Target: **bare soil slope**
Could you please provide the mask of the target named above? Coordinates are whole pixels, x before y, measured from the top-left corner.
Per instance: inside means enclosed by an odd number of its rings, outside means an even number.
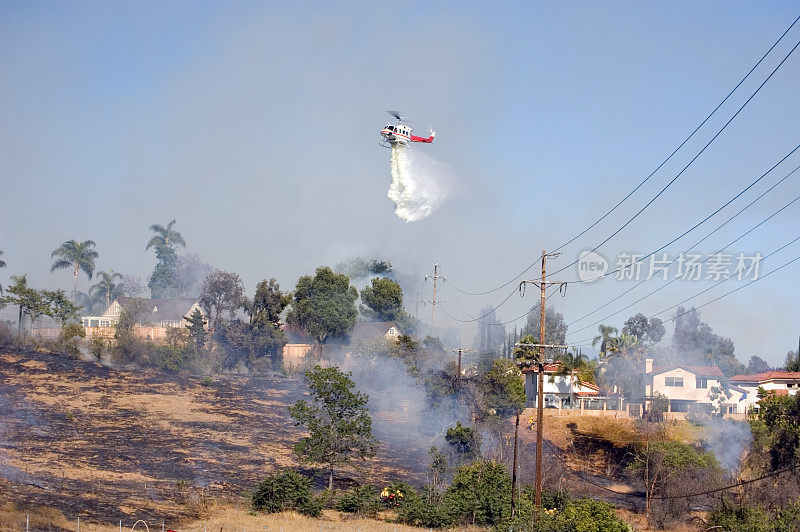
[[[133,518],[182,520],[204,514],[215,501],[241,497],[242,491],[251,489],[265,474],[286,466],[297,466],[290,450],[301,434],[288,415],[287,407],[302,397],[305,387],[299,376],[218,377],[212,387],[201,386],[198,379],[132,369],[116,369],[59,355],[0,352],[0,502],[12,502],[19,508],[55,507],[68,516],[112,523]],[[402,462],[400,450],[384,445],[370,467],[370,480],[377,481],[393,477],[418,478],[425,464]]]

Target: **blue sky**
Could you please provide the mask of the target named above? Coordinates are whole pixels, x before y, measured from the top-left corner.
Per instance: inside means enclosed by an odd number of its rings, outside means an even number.
[[[148,225],[176,219],[190,250],[221,269],[239,272],[251,292],[257,280],[275,275],[285,288],[320,264],[333,264],[356,254],[385,256],[412,278],[421,278],[438,259],[451,284],[470,291],[492,288],[514,277],[543,250],[557,246],[590,223],[657,166],[713,108],[799,14],[797,2],[348,3],[146,2],[71,3],[2,1],[0,7],[0,248],[8,265],[0,274],[3,285],[11,274],[26,273],[36,286],[69,286],[69,272],[49,273],[50,251],[67,238],[96,240],[101,255],[97,266],[147,278],[155,260],[145,249]],[[795,53],[745,110],[680,179],[631,226],[599,251],[609,258],[621,252],[646,252],[679,234],[732,196],[798,144],[800,52]],[[734,338],[741,360],[755,353],[776,364],[797,344],[800,322],[796,265],[703,309],[703,316],[718,333]],[[395,108],[414,117],[419,130],[432,123],[438,134],[434,145],[419,147],[452,169],[452,195],[431,217],[410,225],[395,218],[385,193],[389,182],[388,153],[377,145],[377,132],[387,117],[382,111]],[[800,38],[798,25],[710,122],[653,179],[606,221],[572,245],[552,265],[566,264],[611,233],[684,166]],[[799,177],[791,178],[707,243],[706,251],[737,236],[800,192]],[[630,286],[611,280],[569,289],[566,297],[552,299],[569,323]],[[739,244],[735,251],[766,253],[797,236],[798,212],[796,204]],[[655,313],[710,285],[682,281],[608,322],[618,325],[633,312]],[[508,291],[472,298],[445,287],[443,309],[461,319],[503,299]],[[722,220],[800,162],[797,155],[713,221]],[[505,322],[536,303],[529,294],[512,298],[496,312]],[[766,270],[800,254],[798,244],[775,256]],[[737,286],[730,283],[687,303],[699,304]],[[704,234],[703,229],[668,249],[677,252]],[[632,294],[607,309],[610,313],[636,299]],[[475,327],[462,325],[462,339],[470,342]],[[586,331],[568,337],[573,342],[592,335]]]

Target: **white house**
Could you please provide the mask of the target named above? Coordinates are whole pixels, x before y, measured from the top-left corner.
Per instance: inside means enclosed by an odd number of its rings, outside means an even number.
[[[716,409],[725,414],[744,413],[747,405],[747,391],[736,385],[728,386],[727,394],[723,393],[721,382],[724,376],[721,370],[715,366],[697,366],[677,364],[654,366],[652,359],[645,359],[645,401],[647,405],[655,394],[664,396],[669,400],[668,412],[683,413],[693,412],[698,413],[709,413]]]
[[[746,401],[748,408],[755,406],[759,400],[757,395],[759,387],[778,396],[787,395],[796,395],[800,389],[800,372],[776,371],[762,372],[764,373],[738,375],[731,377],[730,382],[748,393]]]
[[[127,297],[121,297],[114,300],[101,316],[84,316],[82,320],[87,336],[98,335],[102,337],[113,338],[114,326],[118,323],[124,309],[134,313],[137,319],[136,334],[154,339],[160,339],[166,336],[166,330],[172,328],[184,328],[188,323],[186,317],[198,310],[205,316],[197,300],[193,298],[167,298],[151,299]]]
[[[581,402],[584,408],[591,409],[603,409],[606,397],[596,385],[580,380],[575,372],[568,374],[559,374],[563,366],[557,362],[544,365],[544,382],[543,389],[544,407],[562,409],[581,408]],[[537,407],[538,380],[538,366],[533,366],[522,370],[525,380],[526,407]]]

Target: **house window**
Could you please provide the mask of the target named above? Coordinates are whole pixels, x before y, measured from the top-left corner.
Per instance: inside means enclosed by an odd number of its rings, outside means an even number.
[[[731,414],[736,414],[737,412],[737,406],[735,405],[729,405],[727,408],[728,413]]]
[[[697,378],[696,381],[696,388],[699,389],[704,389],[708,388],[708,379],[706,378]]]
[[[665,380],[665,386],[670,387],[683,387],[683,378],[681,377],[666,377]]]
[[[787,388],[792,388],[796,385],[793,383],[787,383]]]

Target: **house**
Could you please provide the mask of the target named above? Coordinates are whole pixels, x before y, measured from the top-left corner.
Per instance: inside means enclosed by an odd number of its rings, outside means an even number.
[[[563,365],[559,362],[551,364],[545,364],[543,370],[544,375],[543,398],[545,408],[570,409],[584,409],[601,410],[605,408],[606,396],[596,385],[580,380],[575,372],[561,375]],[[525,380],[526,407],[537,407],[538,379],[539,366],[532,366],[522,370]]]
[[[721,393],[723,387],[720,382],[725,378],[722,372],[717,366],[696,366],[677,363],[665,365],[653,365],[653,358],[645,360],[645,404],[648,409],[653,396],[660,395],[669,399],[667,413],[710,413],[715,410],[720,411],[724,414],[743,414],[746,409],[747,391],[738,386],[728,386],[728,396]]]
[[[114,329],[124,311],[131,313],[136,319],[134,331],[137,336],[143,337],[153,340],[160,340],[166,338],[166,334],[169,329],[184,329],[188,322],[185,318],[198,310],[205,315],[197,300],[193,298],[162,298],[152,299],[128,297],[121,297],[114,300],[101,316],[86,316],[81,319],[88,338],[95,335],[105,338],[114,338]]]
[[[746,406],[749,408],[756,406],[759,400],[758,395],[758,388],[762,388],[766,391],[778,395],[796,395],[800,389],[800,372],[776,371],[770,371],[756,374],[746,374],[733,376],[730,380],[731,384],[743,389],[747,392]]]
[[[365,340],[373,340],[381,338],[387,340],[396,341],[403,334],[393,322],[363,322],[359,321],[355,325],[349,335],[350,342]]]

